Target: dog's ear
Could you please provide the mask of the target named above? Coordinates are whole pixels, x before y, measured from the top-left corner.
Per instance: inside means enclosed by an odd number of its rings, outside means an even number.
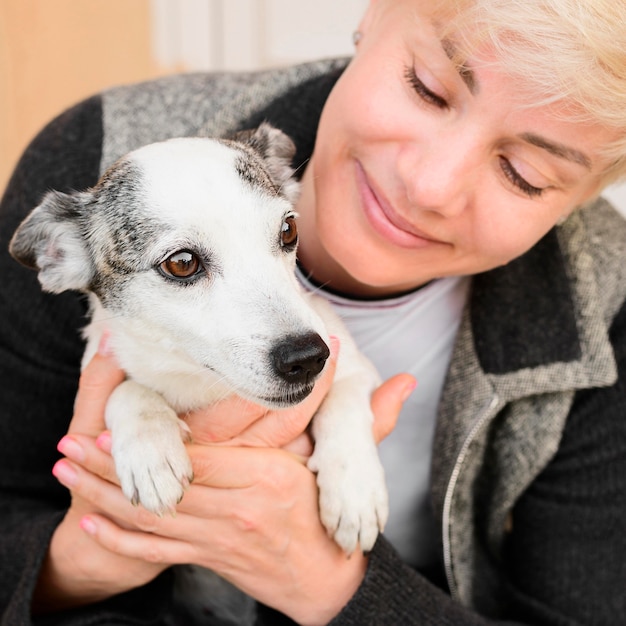
[[[66,290],[83,290],[87,288],[93,273],[93,264],[84,238],[81,233],[80,222],[81,210],[91,198],[90,192],[67,194],[53,191],[46,194],[41,204],[37,206],[19,226],[10,242],[9,249],[12,256],[25,266],[39,271],[38,277],[43,289],[56,294]]]
[[[299,191],[299,185],[294,176],[294,171],[292,167],[292,160],[296,152],[296,146],[289,136],[282,131],[267,122],[263,122],[257,129],[242,131],[236,134],[234,140],[249,146],[260,155],[274,184],[280,189],[282,194],[291,202],[295,202]]]

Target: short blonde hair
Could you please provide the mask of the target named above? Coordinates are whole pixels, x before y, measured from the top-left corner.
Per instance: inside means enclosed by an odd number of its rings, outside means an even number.
[[[615,133],[616,139],[604,148],[602,155],[609,162],[600,181],[604,185],[626,176],[626,2],[622,0],[445,0],[438,5],[444,12],[437,21],[445,36],[449,36],[454,41],[460,63],[478,48],[486,44],[495,52],[498,65],[530,90],[533,104],[564,103],[567,118],[575,121],[598,123]]]

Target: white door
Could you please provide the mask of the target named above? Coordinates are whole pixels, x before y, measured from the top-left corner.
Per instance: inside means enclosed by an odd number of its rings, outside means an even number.
[[[295,63],[324,57],[348,55],[352,53],[352,35],[369,0],[152,0],[154,45],[155,55],[162,66],[191,70],[246,70]]]

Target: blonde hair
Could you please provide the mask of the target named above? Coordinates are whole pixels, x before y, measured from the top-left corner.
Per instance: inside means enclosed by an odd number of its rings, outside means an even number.
[[[626,176],[626,2],[621,0],[445,0],[438,5],[445,11],[436,20],[442,30],[442,36],[449,36],[457,49],[459,64],[485,43],[495,54],[498,66],[518,80],[530,93],[532,104],[557,103],[563,105],[564,115],[570,120],[600,124],[615,133],[616,139],[604,147],[601,155],[609,162],[602,175],[602,186]]]

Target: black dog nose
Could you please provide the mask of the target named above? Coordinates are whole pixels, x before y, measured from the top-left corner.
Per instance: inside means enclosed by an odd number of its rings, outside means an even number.
[[[311,382],[314,377],[321,372],[330,353],[328,346],[317,333],[306,333],[308,334],[288,336],[273,348],[271,352],[271,359],[275,372],[288,383],[298,384]]]

